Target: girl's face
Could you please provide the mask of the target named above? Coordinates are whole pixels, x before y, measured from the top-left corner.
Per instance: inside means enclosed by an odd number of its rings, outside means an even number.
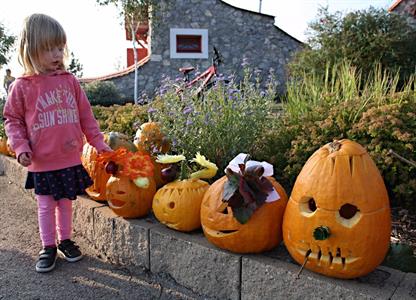
[[[62,65],[63,65],[64,53],[64,46],[56,46],[49,49],[44,50],[40,52],[40,61],[44,70],[47,72],[52,72],[61,69]]]

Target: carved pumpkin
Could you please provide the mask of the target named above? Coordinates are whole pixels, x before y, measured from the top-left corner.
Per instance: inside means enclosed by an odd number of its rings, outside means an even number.
[[[84,167],[90,176],[93,180],[94,184],[86,189],[86,193],[93,199],[97,201],[106,201],[106,186],[107,182],[111,175],[105,172],[105,166],[97,162],[97,158],[98,154],[94,147],[87,143],[85,143],[83,147],[83,152],[81,158],[82,163]],[[107,144],[114,150],[123,147],[130,151],[135,152],[137,150],[133,143],[129,141],[127,136],[123,134],[116,132],[111,132],[107,134],[104,134],[104,139]]]
[[[7,138],[5,137],[1,137],[0,135],[0,153],[5,155],[9,155],[9,154],[7,143]]]
[[[170,145],[161,131],[159,123],[155,122],[146,122],[148,123],[143,123],[137,131],[134,139],[134,143],[137,148],[139,152],[145,152],[151,155],[154,147],[158,152],[162,153],[166,153],[170,150]],[[162,186],[166,183],[162,179],[160,173],[163,166],[157,163],[153,159],[154,167],[154,178],[156,182],[156,185],[158,188]]]
[[[306,163],[297,178],[285,213],[283,226],[284,242],[293,259],[302,265],[307,260],[305,267],[310,270],[329,276],[341,278],[352,278],[364,275],[375,269],[383,260],[389,248],[391,226],[389,200],[383,180],[376,166],[364,148],[358,144],[349,140],[341,140],[325,145],[314,153]]]
[[[195,230],[201,226],[200,215],[201,202],[204,195],[209,186],[208,182],[196,179],[186,179],[171,182],[165,185],[157,191],[154,197],[152,207],[156,218],[162,223],[171,228],[184,232]]]
[[[201,221],[203,230],[205,235],[208,240],[218,247],[239,253],[257,253],[269,250],[277,246],[282,240],[282,224],[283,216],[287,201],[287,196],[284,190],[278,182],[273,177],[267,177],[280,196],[279,200],[269,203],[265,203],[255,211],[246,224],[240,224],[233,216],[232,208],[228,207],[223,211],[217,211],[222,204],[224,185],[227,180],[226,175],[212,184],[204,195],[201,206]]]
[[[156,186],[153,178],[149,178],[149,186],[146,188],[139,188],[127,177],[121,177],[111,176],[108,181],[106,187],[106,195],[109,206],[114,213],[125,218],[136,218],[144,216],[148,214],[152,206],[152,201],[156,191]]]

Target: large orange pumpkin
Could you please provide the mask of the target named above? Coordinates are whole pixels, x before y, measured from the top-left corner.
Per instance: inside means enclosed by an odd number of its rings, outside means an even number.
[[[97,158],[98,154],[94,147],[87,143],[85,143],[83,147],[83,152],[81,158],[82,163],[84,167],[90,176],[93,180],[94,184],[86,189],[86,193],[93,199],[97,201],[106,201],[106,186],[107,182],[111,175],[105,172],[105,166],[97,162]],[[111,132],[104,135],[104,139],[107,144],[114,150],[123,147],[130,151],[135,152],[136,148],[132,142],[127,139],[129,138],[125,135],[117,132]]]
[[[165,185],[157,191],[154,197],[152,206],[154,214],[159,221],[169,227],[184,232],[195,230],[201,226],[200,215],[201,202],[204,195],[209,186],[208,182],[196,179],[187,179],[183,180],[178,180]]]
[[[269,203],[265,203],[254,212],[247,223],[241,225],[233,216],[232,208],[227,207],[225,211],[217,211],[222,204],[224,185],[227,180],[226,175],[212,184],[204,195],[201,206],[201,221],[203,230],[205,235],[208,240],[218,247],[239,253],[257,253],[269,250],[277,246],[282,240],[282,223],[284,211],[287,203],[287,196],[284,190],[278,182],[273,177],[268,177],[273,186],[280,196],[279,200]]]
[[[302,265],[306,259],[306,268],[313,271],[329,276],[341,278],[352,278],[364,275],[374,270],[383,260],[389,248],[391,225],[389,201],[386,189],[382,178],[376,166],[364,148],[355,142],[348,140],[341,140],[325,145],[314,153],[306,163],[297,178],[285,213],[283,227],[284,242],[293,259]]]
[[[149,178],[149,186],[146,188],[139,188],[127,177],[121,177],[111,176],[106,185],[106,196],[109,206],[114,213],[125,218],[135,218],[142,217],[148,214],[152,206],[152,201],[156,191],[156,186],[153,178]]]
[[[170,149],[170,145],[161,131],[159,123],[155,122],[147,122],[143,123],[137,131],[133,142],[139,151],[147,153],[152,156],[152,151],[156,148],[157,152],[163,153],[167,153]],[[166,182],[163,181],[161,177],[161,170],[163,166],[155,162],[153,158],[154,170],[154,178],[156,182],[156,185],[158,188],[163,186]]]

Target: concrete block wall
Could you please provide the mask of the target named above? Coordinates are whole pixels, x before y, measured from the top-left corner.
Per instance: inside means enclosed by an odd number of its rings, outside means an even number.
[[[124,219],[114,214],[106,204],[91,200],[87,197],[79,197],[74,206],[74,230],[102,253],[102,257],[115,264],[122,265],[132,270],[149,271],[154,274],[168,277],[174,280],[177,284],[189,289],[207,299],[277,299],[281,298],[298,299],[416,299],[416,274],[404,272],[381,266],[367,276],[352,280],[343,280],[327,277],[304,270],[296,280],[300,267],[292,261],[286,250],[282,245],[268,253],[253,255],[240,255],[216,248],[205,239],[202,232],[184,233],[172,230],[159,223],[152,215],[141,219]],[[0,154],[0,168],[10,180],[19,183],[24,181],[26,171],[13,159]],[[34,195],[28,192],[28,198]]]

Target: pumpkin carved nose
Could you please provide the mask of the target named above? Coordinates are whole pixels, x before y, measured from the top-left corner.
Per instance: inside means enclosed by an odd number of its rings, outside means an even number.
[[[313,233],[313,237],[316,239],[314,240],[324,240],[330,237],[330,231],[329,227],[325,226],[320,226],[316,228],[315,229]]]

